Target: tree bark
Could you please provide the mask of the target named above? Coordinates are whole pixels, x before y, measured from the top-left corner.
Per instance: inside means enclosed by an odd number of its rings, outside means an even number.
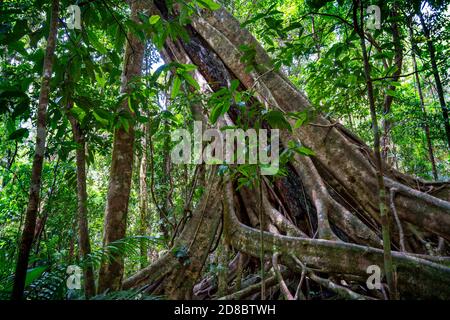
[[[114,136],[112,160],[104,224],[104,232],[103,243],[106,246],[112,242],[125,237],[127,220],[128,205],[131,183],[133,162],[134,128],[134,123],[129,123],[128,130],[122,126],[115,130]],[[144,43],[140,40],[138,36],[130,32],[127,37],[122,76],[121,93],[131,93],[130,82],[136,77],[141,76],[144,48]],[[113,290],[120,290],[123,273],[123,258],[116,254],[110,263],[103,263],[100,268],[98,290],[101,293],[108,289]],[[143,9],[144,0],[130,0],[131,14],[131,18],[134,22],[139,23],[138,13]],[[120,111],[129,115],[134,121],[134,113],[128,105],[128,99],[125,99],[121,106]]]
[[[51,14],[49,32],[43,66],[43,72],[38,105],[37,118],[37,126],[35,152],[33,161],[30,185],[29,198],[26,214],[25,222],[22,234],[17,263],[15,273],[12,299],[19,300],[22,298],[24,289],[30,251],[32,246],[34,235],[37,213],[40,197],[41,182],[43,163],[46,145],[46,135],[47,137],[46,124],[47,108],[49,100],[50,82],[52,74],[53,62],[53,57],[56,45],[59,8],[59,0],[53,0],[51,7]]]
[[[72,126],[73,140],[77,143],[76,154],[77,180],[77,195],[78,205],[77,203],[78,215],[77,219],[78,225],[78,238],[79,254],[81,259],[85,259],[91,252],[90,240],[89,237],[87,199],[88,201],[86,178],[86,140],[85,135],[77,120],[70,114],[70,110],[72,107],[72,102],[69,102],[68,107],[68,118]],[[85,297],[88,299],[96,294],[95,281],[93,266],[88,261],[84,271],[84,285]]]
[[[150,234],[148,219],[149,219],[148,208],[148,199],[147,176],[148,170],[147,145],[149,130],[149,123],[142,125],[143,130],[142,145],[142,155],[140,160],[139,179],[139,210],[140,214],[139,219],[139,227],[141,235]],[[146,242],[141,242],[140,246],[141,256],[141,268],[147,267],[148,262],[148,248]]]

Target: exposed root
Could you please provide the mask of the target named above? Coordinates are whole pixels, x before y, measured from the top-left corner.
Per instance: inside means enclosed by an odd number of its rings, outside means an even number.
[[[164,255],[155,262],[143,269],[127,279],[122,283],[122,288],[126,290],[132,288],[142,286],[153,282],[170,273],[174,269],[178,262],[174,256],[169,253],[165,253]]]
[[[340,204],[331,197],[325,185],[310,159],[302,156],[296,155],[293,163],[292,164],[296,171],[304,182],[308,190],[317,190],[316,193],[319,193],[319,197],[321,201],[319,205],[327,207],[330,216],[330,220],[337,225],[340,229],[344,230],[349,237],[354,241],[358,243],[365,243],[377,247],[381,247],[382,243],[378,235]],[[330,225],[326,222],[322,223],[329,226],[327,227],[321,227],[326,230]]]
[[[244,299],[256,293],[260,292],[261,288],[261,282],[254,284],[232,294],[219,298],[219,300],[239,300]],[[267,289],[272,287],[278,284],[278,281],[276,275],[270,275],[264,280],[265,286]],[[285,274],[282,273],[284,276],[288,274],[288,272],[283,273]]]
[[[338,285],[331,280],[322,278],[316,275],[312,270],[308,268],[296,257],[292,256],[295,262],[299,264],[302,269],[302,273],[307,273],[308,277],[314,281],[327,288],[335,292],[340,296],[345,299],[360,300],[366,300],[371,298],[362,295],[357,293],[345,287]]]
[[[320,269],[324,272],[363,275],[367,276],[366,270],[369,265],[383,266],[383,250],[352,244],[332,241],[311,239],[304,239],[272,234],[265,232],[264,238],[267,255],[279,252],[285,256],[295,255],[303,258],[305,264]],[[399,287],[404,294],[418,292],[423,297],[431,297],[446,298],[450,297],[450,268],[397,252],[393,252],[393,262],[397,270]],[[224,219],[225,227],[225,233],[232,245],[237,249],[254,256],[260,245],[253,239],[258,239],[258,231],[242,224],[236,218],[232,202],[232,186],[228,182],[225,192],[225,215]]]
[[[275,253],[272,258],[272,262],[273,268],[280,285],[280,289],[284,296],[285,296],[286,300],[294,300],[294,295],[293,297],[281,274],[280,267],[278,264],[278,261],[279,253]]]
[[[306,274],[306,268],[302,268],[301,276],[298,284],[294,298],[294,300],[305,300],[306,298],[304,294],[303,293],[302,288],[303,282],[305,278]]]
[[[395,195],[396,189],[391,187],[390,192],[390,208],[392,213],[394,217],[398,228],[399,234],[400,251],[405,252],[406,252],[404,238],[404,234],[402,225],[397,213],[395,206]]]

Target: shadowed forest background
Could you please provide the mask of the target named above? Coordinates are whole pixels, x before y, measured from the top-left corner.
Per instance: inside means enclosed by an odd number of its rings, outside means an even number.
[[[65,299],[277,299],[294,300],[363,299],[450,299],[450,165],[449,76],[450,2],[445,0],[415,1],[321,0],[128,0],[51,0],[0,1],[0,299],[56,300]],[[171,161],[172,132],[181,128],[192,130],[194,121],[201,121],[203,129],[280,129],[280,169],[276,175],[261,175],[261,164],[176,164]],[[381,287],[368,287],[369,265],[381,269]]]

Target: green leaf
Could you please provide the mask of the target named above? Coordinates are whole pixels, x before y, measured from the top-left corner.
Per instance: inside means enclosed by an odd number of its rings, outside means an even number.
[[[297,120],[295,124],[294,127],[296,129],[303,125],[307,122],[308,118],[308,114],[306,111],[302,111],[302,112],[289,113],[289,116]]]
[[[185,72],[193,71],[197,69],[197,66],[196,65],[188,64],[183,64],[179,67]]]
[[[123,127],[126,132],[129,133],[129,129],[130,125],[128,119],[127,119],[123,117],[119,117],[119,120]]]
[[[298,152],[300,154],[310,156],[314,156],[315,154],[312,150],[304,146],[301,146],[294,149],[294,151]]]
[[[391,85],[397,87],[401,87],[401,83],[397,81],[389,81],[389,85]]]
[[[235,79],[231,81],[230,90],[232,92],[234,92],[238,87],[240,83],[239,80]]]
[[[150,135],[153,136],[158,130],[161,120],[161,118],[157,117],[159,118],[154,118],[152,122],[151,120],[150,127]]]
[[[81,108],[74,104],[72,108],[70,109],[70,113],[71,113],[76,117],[77,121],[78,119],[81,123],[86,115],[86,112]]]
[[[38,278],[47,270],[48,266],[39,266],[39,267],[28,269],[27,271],[25,283],[25,288],[29,286],[34,281]],[[13,283],[12,281],[6,285],[2,291],[5,292],[11,292],[13,287]]]
[[[187,73],[183,73],[182,75],[185,80],[193,87],[198,90],[200,89],[200,85],[197,82],[191,75]]]
[[[212,110],[210,116],[210,122],[213,124],[215,124],[217,120],[220,116],[224,114],[229,110],[231,104],[229,99],[225,100],[221,103],[215,106]]]
[[[156,82],[161,74],[166,71],[170,68],[170,64],[163,64],[155,70],[152,76],[152,81]]]
[[[289,123],[286,119],[283,113],[279,111],[269,111],[269,112],[265,114],[265,118],[268,122],[271,127],[274,128],[283,129],[287,129],[290,131],[292,131],[291,125]]]
[[[221,114],[220,113],[222,105],[216,105],[212,110],[210,116],[210,122],[214,125]]]
[[[15,118],[23,114],[28,111],[29,111],[29,100],[27,97],[26,99],[22,99],[21,101],[17,103],[12,114],[12,118]]]
[[[160,19],[160,16],[158,15],[152,15],[149,19],[149,23],[152,25],[156,24]]]
[[[299,154],[307,156],[314,156],[315,154],[312,150],[306,147],[296,143],[295,141],[289,141],[288,144],[288,148]]]
[[[396,98],[400,97],[400,95],[398,91],[388,89],[387,91],[386,89],[386,94],[393,97],[398,97]]]
[[[298,119],[295,124],[294,127],[296,129],[303,125],[305,123],[306,119]]]
[[[102,110],[94,110],[93,113],[94,116],[97,121],[98,122],[103,125],[107,125],[109,122],[109,115],[106,111]]]
[[[179,76],[175,76],[173,79],[173,83],[171,93],[171,98],[174,99],[178,94],[180,90],[181,84],[181,80]]]
[[[134,107],[133,109],[134,101],[132,99],[131,95],[129,95],[128,98],[128,106],[131,112],[135,112]]]
[[[318,10],[324,6],[329,2],[331,2],[331,0],[307,0],[306,3],[308,6],[316,10]]]
[[[375,54],[371,57],[374,59],[389,59],[393,57],[393,54],[391,53],[384,52],[380,52]]]
[[[217,3],[211,0],[197,0],[198,3],[211,10],[216,10],[220,8],[221,6]]]
[[[291,30],[299,29],[303,30],[303,25],[299,22],[295,22],[290,24],[282,31],[286,32],[293,31]]]
[[[97,37],[91,30],[87,29],[87,33],[90,44],[95,48],[95,50],[102,54],[106,54],[107,53],[107,49],[101,43],[98,39]]]
[[[95,78],[97,82],[100,86],[100,87],[104,88],[106,84],[107,80],[102,76],[104,75],[94,71],[95,77]]]
[[[28,136],[29,130],[25,128],[19,128],[10,134],[8,138],[10,140],[14,140],[19,141],[23,139],[24,137]]]
[[[35,268],[29,269],[27,271],[26,279],[25,283],[25,287],[29,286],[33,281],[37,279],[40,275],[46,271],[48,267],[46,266],[40,266]]]
[[[254,16],[254,17],[248,20],[241,24],[242,29],[243,28],[250,24],[251,24],[267,16],[267,13],[261,13]]]

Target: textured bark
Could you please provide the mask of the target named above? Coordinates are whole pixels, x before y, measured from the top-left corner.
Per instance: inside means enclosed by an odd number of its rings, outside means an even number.
[[[218,201],[216,192],[219,190],[219,177],[213,178],[211,173],[210,182],[204,196],[196,208],[191,219],[175,243],[171,254],[173,254],[173,249],[178,250],[183,248],[187,249],[187,257],[178,258],[178,263],[165,282],[165,294],[170,299],[190,299],[192,296],[192,291],[194,286],[198,280],[210,250],[213,246],[220,222],[221,214],[221,202]],[[214,176],[217,172],[213,169]]]
[[[133,123],[131,122],[127,131],[123,126],[115,130],[114,136],[112,160],[104,224],[104,233],[103,242],[105,246],[112,242],[125,237],[126,231],[128,204],[131,184],[133,161],[134,129]],[[131,89],[129,85],[134,78],[141,75],[144,49],[144,44],[134,33],[128,33],[122,75],[121,92],[128,93]],[[101,293],[108,289],[113,290],[120,290],[123,273],[123,260],[120,256],[116,255],[110,263],[103,263],[100,269],[99,278],[98,291]],[[144,1],[140,0],[130,1],[131,13],[131,19],[139,24],[138,14],[144,7]],[[121,107],[121,112],[127,113],[134,119],[134,113],[130,109],[128,105],[128,99],[125,99]]]
[[[218,293],[217,291],[218,296],[223,296],[227,294],[228,282],[228,251],[227,244],[223,241],[219,245],[217,252],[218,258],[218,269],[219,267],[217,279],[218,281]]]
[[[172,169],[172,165],[170,157],[170,139],[168,123],[164,121],[163,130],[168,134],[164,137],[163,148],[163,158],[162,169],[163,175],[161,183],[164,187],[164,192],[162,196],[162,201],[161,210],[164,214],[164,217],[171,218],[171,214],[173,206],[172,196],[173,190]],[[161,226],[161,230],[164,235],[168,237],[170,233],[168,227],[171,225],[166,223],[162,216],[160,217],[162,221]]]
[[[261,287],[261,285],[258,281],[258,283],[250,285],[243,289],[229,295],[222,297],[219,298],[219,300],[239,300],[248,299],[248,297],[252,295],[259,292]],[[265,287],[268,288],[272,287],[278,283],[278,280],[276,275],[270,275],[264,280],[265,284]],[[289,272],[284,272],[287,273]]]
[[[77,206],[78,214],[77,218],[78,226],[78,240],[79,254],[81,259],[85,259],[91,252],[90,240],[89,237],[87,200],[88,200],[86,179],[86,146],[85,135],[77,120],[69,113],[72,106],[72,102],[69,102],[68,111],[68,118],[72,126],[73,140],[77,143],[76,156],[77,180]],[[94,296],[96,292],[95,287],[95,279],[93,267],[89,262],[84,269],[84,288],[86,299]]]
[[[36,138],[35,151],[32,168],[30,184],[29,197],[24,226],[21,239],[13,286],[12,299],[18,300],[22,298],[25,284],[29,256],[34,236],[37,213],[39,205],[40,198],[41,180],[47,133],[46,126],[47,108],[49,100],[50,82],[52,74],[53,62],[53,57],[56,45],[59,8],[59,0],[53,0],[51,7],[51,14],[49,32],[43,66],[43,72],[37,113]]]
[[[171,299],[185,299],[191,297],[193,288],[201,274],[210,249],[213,245],[221,218],[221,203],[218,199],[219,181],[218,177],[210,172],[212,179],[201,178],[206,174],[202,164],[199,169],[200,180],[197,184],[205,186],[205,191],[203,197],[187,220],[169,252],[166,253],[154,263],[140,271],[123,282],[123,288],[127,289],[161,281],[158,287],[163,289],[160,293]],[[180,43],[167,39],[165,47],[161,52],[164,62],[178,61],[184,63],[190,63],[191,61]],[[195,119],[200,120],[206,125],[206,121],[200,106],[192,106],[193,115]],[[159,14],[158,9],[154,5],[150,9],[151,14]],[[176,258],[175,254],[181,251],[187,255]],[[200,80],[200,74],[196,71],[194,77]]]
[[[203,198],[197,206],[185,227],[175,242],[171,250],[163,255],[160,259],[153,264],[143,269],[131,277],[125,280],[123,284],[124,289],[140,286],[153,282],[165,276],[163,294],[171,299],[186,299],[191,297],[193,288],[199,277],[214,241],[221,218],[221,202],[217,200],[217,195],[216,191],[219,190],[219,180],[217,176],[209,181]]]
[[[60,161],[59,157],[54,167],[53,172],[53,180],[49,191],[47,195],[46,199],[41,200],[40,207],[38,210],[42,215],[42,217],[37,216],[34,236],[35,248],[36,255],[39,253],[42,236],[43,236],[47,220],[48,220],[49,213],[51,210],[51,201],[56,188],[56,184],[58,175],[57,176]]]
[[[148,169],[147,154],[148,150],[147,149],[148,145],[147,143],[149,131],[149,123],[147,124],[143,124],[142,151],[142,155],[140,160],[139,173],[139,210],[140,214],[139,219],[139,225],[140,235],[150,234],[148,219],[149,219],[148,204],[148,198],[147,177]],[[141,268],[143,268],[147,265],[148,261],[148,249],[146,243],[141,242],[140,246],[141,260]]]

